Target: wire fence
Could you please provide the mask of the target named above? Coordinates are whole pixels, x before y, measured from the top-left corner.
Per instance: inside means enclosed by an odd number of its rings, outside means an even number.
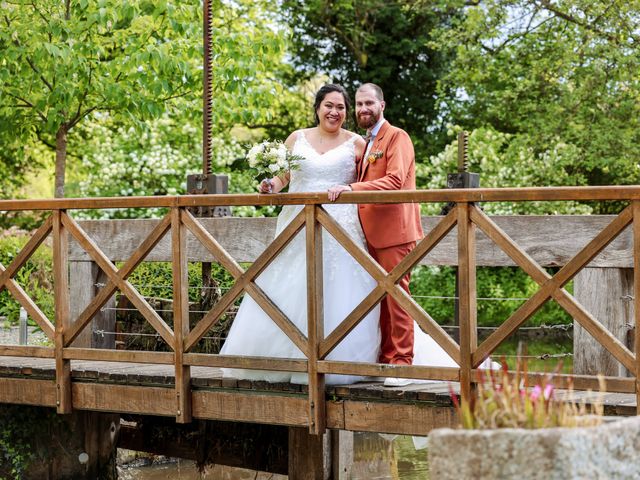
[[[562,324],[544,324],[536,326],[521,326],[518,331],[542,335],[548,333],[568,333],[574,330],[574,323],[564,323]],[[532,355],[514,354],[500,355],[501,358],[513,358],[543,360],[558,359],[573,357],[573,353],[566,352],[564,353],[547,353]],[[94,329],[93,334],[97,336],[142,337],[160,338],[159,333],[153,333],[118,331],[111,331],[103,329]],[[477,301],[498,302],[523,302],[530,299],[526,297],[478,297]],[[441,295],[412,295],[414,299],[455,301],[459,299],[459,296]],[[138,308],[105,306],[100,309],[101,312],[116,312],[130,313],[139,312]],[[190,290],[206,291],[213,290],[223,294],[228,291],[230,287],[212,286],[188,286]],[[159,289],[172,290],[174,285],[166,284],[155,285],[147,284],[132,284],[135,289]],[[487,335],[499,328],[498,326],[478,326],[477,330],[479,334]],[[445,330],[455,333],[460,327],[454,324],[440,324]],[[211,340],[224,341],[227,336],[218,335],[214,336],[204,336],[201,340]],[[188,313],[206,315],[210,310],[190,309]],[[156,313],[173,313],[173,309],[163,308],[155,308]],[[620,297],[622,301],[629,302],[634,300],[634,296],[627,294]],[[25,326],[26,312],[21,313],[21,327]],[[21,330],[20,344],[26,344],[26,336]],[[93,285],[98,288],[104,288],[107,284],[98,282]],[[231,317],[235,316],[236,311],[230,310],[224,314]],[[628,323],[624,325],[627,330],[634,330],[634,325]],[[115,296],[122,296],[121,292],[116,292]],[[169,303],[172,299],[166,299]]]

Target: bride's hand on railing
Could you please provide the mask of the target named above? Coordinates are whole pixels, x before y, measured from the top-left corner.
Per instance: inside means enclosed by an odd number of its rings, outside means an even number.
[[[273,179],[263,179],[259,185],[258,190],[259,188],[259,192],[265,194],[269,193],[273,193],[274,186],[274,182]]]

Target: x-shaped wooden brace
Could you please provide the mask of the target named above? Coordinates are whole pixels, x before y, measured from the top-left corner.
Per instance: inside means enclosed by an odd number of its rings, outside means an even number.
[[[460,365],[460,349],[458,345],[407,292],[396,283],[409,271],[441,241],[453,228],[456,224],[457,209],[453,208],[391,272],[387,273],[367,252],[363,250],[335,220],[323,210],[318,209],[318,221],[373,278],[378,284],[346,318],[320,343],[319,354],[320,359],[324,359],[349,333],[362,319],[369,312],[387,295],[393,297],[399,305],[407,311],[417,322],[456,362]]]
[[[633,353],[608,331],[563,288],[575,275],[619,235],[633,220],[632,209],[630,205],[621,213],[552,277],[524,251],[519,248],[517,244],[486,215],[475,206],[471,211],[471,220],[540,286],[539,290],[522,305],[473,352],[472,361],[474,368],[481,364],[501,342],[513,333],[546,302],[552,298],[574,318],[630,371],[636,373],[635,360]]]
[[[117,268],[73,219],[65,213],[62,216],[62,223],[81,246],[108,276],[107,282],[64,335],[64,345],[69,346],[100,308],[104,305],[117,289],[125,295],[167,343],[173,350],[174,344],[174,336],[172,330],[132,285],[126,280],[129,276],[163,237],[171,226],[171,215],[167,214],[152,231],[126,262],[121,269]]]
[[[216,304],[198,323],[185,339],[183,351],[188,352],[228,309],[241,293],[245,290],[302,352],[306,356],[308,356],[307,338],[268,297],[264,292],[254,281],[257,277],[293,239],[305,224],[305,211],[301,211],[274,240],[269,246],[253,263],[250,268],[245,271],[187,210],[182,210],[181,220],[188,229],[215,257],[220,263],[236,280],[234,284],[220,299]]]
[[[49,339],[54,340],[55,330],[54,326],[18,283],[13,278],[29,259],[35,251],[43,242],[52,230],[53,226],[52,216],[49,216],[45,221],[38,229],[6,269],[0,263],[0,291],[6,288],[12,295],[25,309],[28,313],[30,317],[34,319]]]

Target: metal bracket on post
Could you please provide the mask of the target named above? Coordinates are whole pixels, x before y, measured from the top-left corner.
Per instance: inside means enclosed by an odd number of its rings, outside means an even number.
[[[215,174],[195,174],[187,176],[187,193],[192,195],[203,194],[224,194],[228,193],[228,176]],[[206,218],[211,217],[222,217],[231,216],[231,209],[227,206],[216,206],[212,207],[208,206],[199,206],[197,207],[191,207],[190,210],[196,217]]]
[[[450,189],[459,188],[479,188],[480,183],[479,178],[479,174],[468,172],[468,133],[463,131],[458,134],[458,171],[459,172],[447,175],[447,184],[446,188]],[[441,209],[441,215],[445,215],[454,207],[455,203],[454,202],[450,202]]]
[[[447,174],[447,188],[479,188],[479,174],[468,172],[468,134],[465,130],[458,134],[458,173]],[[454,266],[455,270],[455,289],[454,312],[454,324],[459,327],[459,296],[458,273],[458,268]],[[441,210],[441,215],[447,215],[455,205],[455,202],[448,202]],[[457,343],[460,341],[459,329],[452,335]]]

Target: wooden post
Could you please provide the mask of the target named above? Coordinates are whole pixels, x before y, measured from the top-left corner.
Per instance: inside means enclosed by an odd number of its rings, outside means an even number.
[[[100,285],[106,283],[108,276],[99,268],[95,262],[85,261],[70,261],[69,278],[70,289],[73,293],[70,299],[70,311],[71,319],[76,319],[96,295],[100,289]],[[114,334],[116,323],[115,304],[115,296],[112,296],[92,320],[72,343],[72,347],[96,348],[111,349],[115,348],[115,338]]]
[[[116,470],[116,460],[117,452],[116,443],[120,426],[120,415],[101,412],[85,412],[77,411],[73,413],[80,416],[84,421],[84,451],[88,454],[89,459],[85,468],[85,478],[114,478],[113,475],[117,475]]]
[[[71,388],[71,368],[70,361],[63,358],[64,341],[63,336],[65,329],[70,326],[70,312],[68,264],[68,233],[62,224],[62,215],[66,215],[62,209],[53,212],[53,259],[54,281],[55,323],[55,353],[56,375],[56,400],[57,412],[63,414],[71,413],[72,409]]]
[[[302,427],[289,427],[289,441],[288,478],[291,480],[329,480],[331,477],[331,457],[329,435],[316,435],[310,434],[308,430]]]
[[[477,348],[477,322],[476,277],[475,240],[475,225],[470,221],[469,210],[474,206],[467,203],[459,203],[457,228],[458,236],[458,277],[460,332],[460,353],[461,357],[460,372],[460,390],[462,397],[469,400],[472,392],[472,355]]]
[[[632,296],[634,288],[634,275],[638,274],[637,270],[618,268],[595,268],[589,267],[582,270],[574,278],[574,296],[601,324],[623,343],[627,345],[628,326],[634,325]],[[600,373],[609,376],[629,376],[627,369],[621,364],[577,322],[574,322],[574,374],[596,375]],[[631,344],[629,348],[634,349]]]
[[[173,208],[171,214],[173,287],[174,296],[173,307],[174,329],[175,342],[174,346],[175,358],[175,382],[177,411],[175,420],[179,423],[187,423],[192,421],[191,400],[191,375],[190,366],[184,364],[184,340],[189,334],[188,274],[186,237],[187,230],[180,217],[182,211],[178,208]]]
[[[635,200],[632,204],[633,208],[633,249],[634,253],[633,286],[633,295],[634,299],[633,304],[634,309],[633,322],[635,330],[633,350],[635,354],[635,367],[636,371],[634,372],[636,380],[636,413],[640,415],[640,385],[638,378],[640,371],[640,202]]]
[[[322,435],[325,431],[326,425],[325,410],[325,383],[324,374],[318,373],[317,363],[319,358],[319,343],[324,337],[323,288],[322,245],[322,228],[316,218],[316,208],[313,204],[305,206],[306,221],[307,285],[308,347],[309,416],[309,432],[315,435]]]

